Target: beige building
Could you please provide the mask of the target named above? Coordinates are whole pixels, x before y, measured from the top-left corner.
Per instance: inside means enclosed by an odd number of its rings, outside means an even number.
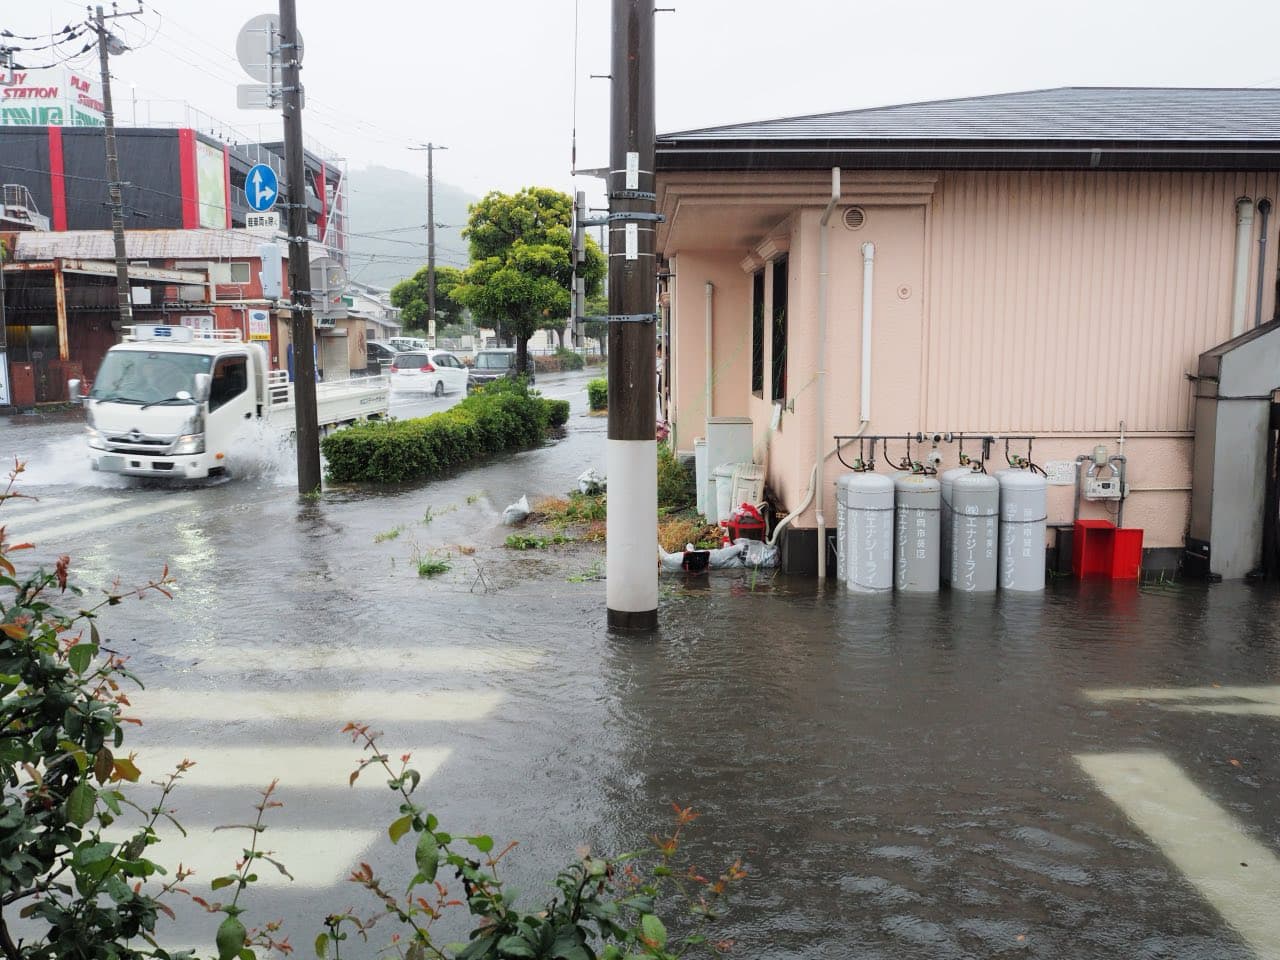
[[[1123,428],[1130,494],[1123,502],[1123,524],[1144,528],[1148,565],[1170,565],[1182,552],[1188,526],[1192,477],[1194,375],[1199,354],[1275,315],[1277,221],[1271,212],[1280,184],[1280,91],[1068,88],[742,124],[662,135],[657,142],[659,253],[667,262],[665,298],[672,369],[668,409],[677,449],[691,453],[710,416],[751,418],[756,462],[767,465],[767,486],[789,522],[784,541],[784,567],[814,571],[820,509],[828,531],[835,528],[834,480],[846,469],[833,454],[835,435],[935,432],[1035,436],[1033,458],[1040,465],[1071,460],[1103,443],[1114,453]],[[1070,523],[1078,506],[1072,484],[1049,486],[1049,523]],[[1116,518],[1118,502],[1080,500],[1080,516]],[[943,443],[943,469],[955,464],[957,445]],[[1006,465],[1000,440],[992,469]]]

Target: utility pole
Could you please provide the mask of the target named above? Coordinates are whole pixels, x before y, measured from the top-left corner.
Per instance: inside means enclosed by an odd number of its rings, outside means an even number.
[[[657,628],[657,465],[655,435],[656,399],[655,366],[656,274],[655,113],[654,0],[613,0],[609,193],[609,317],[607,473],[610,485],[607,512],[607,622],[611,629],[649,632]]]
[[[315,339],[311,308],[312,297],[308,237],[306,189],[302,131],[300,69],[295,0],[279,0],[279,61],[282,65],[282,91],[287,193],[291,334],[294,350],[294,387],[298,480],[299,492],[307,496],[321,489],[318,421],[316,404]]]
[[[105,20],[126,16],[135,16],[141,9],[127,13],[114,12],[110,17],[104,16],[103,6],[97,6],[91,27],[96,31],[102,88],[108,192],[116,265],[118,306],[121,327],[133,325],[133,316],[124,228],[123,211],[108,57],[109,53],[121,54],[127,48],[107,30]]]
[[[427,209],[428,251],[428,313],[427,338],[434,345],[436,335],[435,268],[435,229],[433,187],[433,153],[437,150],[447,150],[447,147],[430,143],[411,149],[424,150],[428,153],[428,171],[427,175],[428,197]]]

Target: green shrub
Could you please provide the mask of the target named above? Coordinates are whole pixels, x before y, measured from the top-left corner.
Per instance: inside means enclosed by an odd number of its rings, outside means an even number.
[[[584,369],[585,363],[584,358],[580,354],[573,350],[559,346],[555,352],[555,357],[560,361],[560,369],[564,371],[578,371]]]
[[[675,456],[668,443],[662,441],[658,446],[657,464],[658,506],[669,511],[677,511],[685,509],[696,502],[695,480],[691,473]]]
[[[507,450],[529,446],[544,440],[549,425],[562,425],[568,418],[567,403],[546,400],[528,388],[524,381],[502,379],[481,387],[452,408],[424,418],[367,422],[333,433],[322,440],[321,447],[328,464],[328,478],[335,482],[366,482],[397,483],[431,479],[477,458]]]
[[[588,402],[589,410],[602,410],[607,408],[608,398],[608,386],[606,378],[595,378],[587,382]]]

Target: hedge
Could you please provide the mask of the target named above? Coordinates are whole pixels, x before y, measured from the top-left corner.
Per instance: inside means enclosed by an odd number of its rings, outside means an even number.
[[[334,482],[360,482],[401,483],[435,478],[466,463],[501,451],[530,446],[543,441],[550,426],[561,426],[568,420],[569,402],[548,400],[529,390],[523,380],[501,380],[484,386],[448,410],[421,419],[376,421],[355,425],[324,437],[320,446],[328,464],[327,478]]]
[[[607,408],[608,398],[608,387],[606,378],[595,378],[587,382],[588,404],[590,410],[602,410]]]

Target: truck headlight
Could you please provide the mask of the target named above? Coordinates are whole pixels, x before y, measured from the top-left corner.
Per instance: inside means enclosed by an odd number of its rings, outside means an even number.
[[[205,435],[201,433],[180,436],[173,445],[170,452],[174,455],[186,455],[199,454],[205,452]]]
[[[92,427],[86,427],[86,433],[88,446],[93,449],[106,449],[106,445],[99,430]]]

